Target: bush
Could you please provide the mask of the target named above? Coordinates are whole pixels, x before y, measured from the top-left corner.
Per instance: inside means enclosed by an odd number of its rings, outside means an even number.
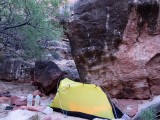
[[[63,30],[62,26],[59,23],[59,22],[57,18],[59,15],[59,7],[64,0],[0,0],[0,36],[1,38],[0,43],[4,44],[7,50],[11,47],[17,46],[18,45],[20,49],[21,49],[25,52],[18,52],[22,54],[20,54],[16,53],[15,55],[16,49],[12,51],[14,56],[18,55],[25,58],[30,58],[41,57],[42,54],[44,49],[38,43],[42,40],[49,39],[53,40],[58,39],[62,36]]]
[[[152,107],[148,107],[148,108],[144,110],[143,109],[140,117],[141,119],[139,120],[156,120],[156,112],[154,108]]]

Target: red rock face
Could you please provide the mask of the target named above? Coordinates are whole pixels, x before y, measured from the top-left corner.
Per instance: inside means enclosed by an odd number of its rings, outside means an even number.
[[[120,50],[116,53],[116,57],[117,59],[113,67],[113,68],[117,70],[113,73],[115,73],[121,77],[118,77],[121,81],[125,83],[123,87],[121,88],[124,90],[120,90],[121,96],[120,97],[133,98],[137,98],[142,99],[147,98],[152,95],[159,95],[160,85],[160,78],[159,73],[160,67],[159,63],[160,61],[160,57],[159,53],[160,49],[160,35],[156,35],[150,36],[144,28],[142,33],[138,38],[139,41],[136,41],[137,36],[136,27],[136,14],[131,14],[131,18],[129,20],[128,24],[124,33],[123,39],[124,43],[123,43],[119,46]],[[115,94],[115,98],[118,95],[119,96],[119,93]],[[126,93],[130,91],[131,92],[130,94]],[[128,90],[126,89],[128,86]],[[132,95],[132,97],[131,96],[127,95]]]
[[[149,73],[148,80],[150,89],[152,94],[157,95],[159,95],[160,93],[159,94],[160,90],[160,55],[157,51],[157,54],[152,57],[147,63],[146,65],[148,73]]]
[[[160,78],[158,68],[160,68],[159,62],[160,58],[159,54],[160,48],[160,34],[153,35],[149,35],[147,28],[147,24],[143,26],[143,27],[142,31],[140,35],[137,29],[138,16],[134,8],[132,11],[129,18],[128,23],[125,30],[123,35],[123,39],[122,43],[119,47],[119,51],[118,51],[114,54],[116,58],[114,62],[113,68],[110,69],[117,75],[116,79],[120,80],[120,82],[122,85],[120,89],[114,94],[115,97],[126,98],[131,98],[146,99],[150,97],[152,95],[156,95],[160,94],[158,91],[160,90]],[[118,87],[121,85],[119,84],[116,86]],[[158,28],[160,26],[157,26],[157,30]],[[112,88],[113,90],[116,88]],[[113,95],[112,90],[111,93]]]
[[[101,0],[101,3],[97,0],[93,1],[94,6],[93,8],[92,3],[86,0],[85,2],[81,1],[75,9],[75,17],[73,21],[69,25],[68,30],[68,34],[70,41],[74,58],[81,77],[82,79],[96,84],[105,87],[112,96],[113,97],[120,98],[147,99],[151,96],[160,94],[160,74],[160,27],[159,23],[160,19],[159,12],[159,5],[156,1],[152,1],[146,2],[143,0],[139,3],[131,3],[130,6],[126,0],[119,1],[111,0],[107,2],[107,0]],[[98,14],[97,16],[100,20],[96,19],[95,14],[92,13],[96,10]],[[93,26],[88,26],[94,24],[94,30],[89,28],[93,28]],[[90,30],[88,32],[85,27],[86,27]],[[85,20],[84,17],[88,17]]]

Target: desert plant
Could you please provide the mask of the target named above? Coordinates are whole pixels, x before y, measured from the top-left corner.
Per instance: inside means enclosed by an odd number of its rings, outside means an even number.
[[[156,112],[154,108],[155,107],[150,107],[146,108],[142,110],[140,118],[142,118],[139,120],[156,120]]]

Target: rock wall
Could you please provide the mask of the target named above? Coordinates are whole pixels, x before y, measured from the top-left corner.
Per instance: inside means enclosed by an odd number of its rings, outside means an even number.
[[[77,67],[76,69],[75,63],[72,57],[70,48],[69,41],[68,39],[62,39],[64,40],[54,41],[42,41],[41,46],[45,49],[45,53],[43,57],[42,55],[41,61],[43,61],[44,63],[51,61],[58,65],[59,69],[62,70],[64,76],[62,76],[76,81],[80,81],[78,72],[77,71]],[[22,60],[22,58],[20,56],[16,58],[13,58],[9,51],[9,55],[8,58],[4,56],[7,56],[7,53],[1,57],[1,44],[0,46],[0,80],[8,81],[25,82],[31,82],[36,81],[37,78],[36,77],[34,72],[37,72],[35,71],[36,67],[35,64],[36,60],[32,59],[28,60]],[[44,78],[42,77],[43,81],[48,74],[47,71],[43,73]],[[54,75],[50,78],[58,79],[54,76],[57,75],[52,71],[50,74],[54,73],[52,74]],[[42,72],[43,71],[43,67],[48,69],[48,67],[51,67],[51,65],[45,66],[45,64],[42,68]],[[54,79],[47,79],[51,81]],[[57,69],[57,74],[59,73]],[[50,84],[49,81],[48,84]]]
[[[11,81],[26,82],[32,81],[30,80],[32,79],[31,76],[32,78],[30,71],[31,73],[31,71],[34,67],[34,65],[32,64],[19,59],[8,59],[4,60],[1,64],[0,62],[0,80]]]
[[[160,90],[160,31],[160,21],[159,2],[156,0],[79,0],[74,6],[74,11],[73,20],[68,24],[67,31],[68,37],[70,40],[72,54],[74,57],[75,62],[81,78],[84,81],[92,82],[99,85],[104,86],[113,97],[120,98],[147,99],[151,96],[160,94],[159,90]]]

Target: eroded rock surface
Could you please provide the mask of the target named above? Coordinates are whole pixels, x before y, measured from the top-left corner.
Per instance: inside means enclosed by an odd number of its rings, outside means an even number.
[[[160,94],[158,91],[160,90],[159,62],[160,56],[160,24],[159,2],[156,0],[130,0],[132,1],[124,0],[79,0],[74,6],[74,11],[73,20],[68,24],[67,31],[70,41],[72,54],[75,60],[77,68],[83,81],[90,81],[102,86],[105,87],[112,96],[118,98],[148,99],[150,96]]]
[[[68,78],[72,80],[80,82],[82,80],[80,80],[78,72],[75,64],[74,60],[63,60],[59,61],[54,61],[57,65],[63,72],[64,74],[64,78]]]
[[[32,69],[34,66],[34,65],[30,63],[20,59],[5,59],[4,61],[0,63],[0,78],[1,80],[10,81],[26,82],[32,81],[31,80],[31,75],[30,73]]]

